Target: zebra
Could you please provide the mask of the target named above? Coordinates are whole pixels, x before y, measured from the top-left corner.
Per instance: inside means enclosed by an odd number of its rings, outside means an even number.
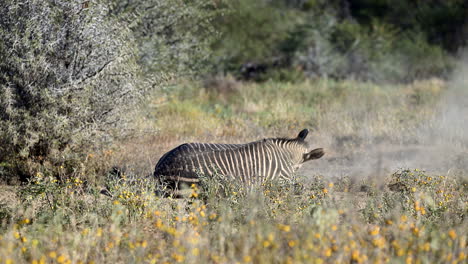
[[[155,168],[154,176],[162,182],[171,183],[173,187],[183,183],[190,185],[199,183],[200,179],[200,175],[212,176],[218,174],[240,181],[249,185],[254,184],[260,184],[270,180],[290,180],[295,172],[307,161],[321,158],[324,154],[323,148],[318,148],[308,151],[308,144],[305,140],[309,131],[305,129],[300,132],[296,138],[268,138],[244,144],[189,143],[182,144],[163,155],[158,162]]]

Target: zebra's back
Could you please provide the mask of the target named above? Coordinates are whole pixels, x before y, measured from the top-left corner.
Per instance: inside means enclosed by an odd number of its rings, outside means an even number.
[[[297,137],[292,139],[282,138],[276,138],[264,139],[244,144],[223,144],[201,143],[188,143],[178,146],[161,157],[156,166],[154,176],[163,181],[194,183],[198,182],[200,175],[212,176],[216,174],[227,176],[245,183],[260,183],[270,179],[279,179],[290,180],[296,170],[306,161],[321,158],[324,154],[323,149],[319,148],[308,152],[308,145],[304,140],[308,132],[306,129],[301,131]]]
[[[154,175],[159,178],[162,178],[170,180],[177,180],[189,182],[198,182],[198,178],[200,174],[206,174],[209,172],[206,168],[207,164],[203,167],[202,161],[207,159],[208,154],[216,152],[239,148],[242,144],[227,144],[205,143],[185,143],[168,152],[161,157],[156,166]]]
[[[200,174],[211,176],[217,174],[227,176],[241,181],[247,183],[260,183],[269,178],[273,178],[277,175],[286,175],[292,173],[292,162],[288,162],[289,158],[286,152],[280,152],[275,149],[274,145],[268,144],[266,140],[262,140],[245,144],[221,144],[191,143],[180,145],[163,156],[158,163],[155,169],[155,176],[161,178],[169,180],[176,180],[184,182],[198,182]],[[280,158],[283,162],[282,167],[279,161]]]

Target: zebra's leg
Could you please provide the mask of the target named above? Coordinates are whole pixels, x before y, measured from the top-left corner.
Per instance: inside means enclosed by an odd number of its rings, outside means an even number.
[[[164,197],[166,198],[171,196],[175,189],[177,184],[173,181],[165,178],[166,177],[161,176],[157,178],[159,179],[158,180],[157,184],[158,184],[156,191],[156,195],[160,197]]]
[[[184,181],[182,178],[178,177],[167,177],[170,179],[168,179],[164,182],[163,191],[163,197],[182,198],[184,198],[197,197],[192,195],[199,188],[199,184],[198,182],[190,181]]]

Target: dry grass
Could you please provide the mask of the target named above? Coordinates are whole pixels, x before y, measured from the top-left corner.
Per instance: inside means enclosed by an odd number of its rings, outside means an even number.
[[[59,182],[40,171],[30,185],[8,190],[11,195],[0,195],[0,263],[382,263],[465,263],[467,254],[468,173],[464,153],[468,153],[464,138],[444,137],[444,133],[436,133],[441,143],[429,145],[435,132],[445,131],[437,126],[440,114],[439,105],[450,89],[444,82],[432,80],[399,86],[380,86],[373,84],[324,80],[294,84],[233,84],[230,79],[228,94],[222,83],[219,89],[212,82],[207,90],[190,83],[182,84],[170,93],[151,97],[135,122],[142,136],[124,142],[110,150],[90,153],[87,163],[74,170],[73,177]],[[144,176],[151,173],[159,157],[165,152],[181,143],[190,141],[243,143],[264,137],[295,136],[304,126],[313,129],[309,139],[313,146],[327,149],[326,157],[306,165],[298,174],[298,184],[289,186],[272,183],[252,191],[244,190],[235,183],[214,184],[216,180],[208,180],[205,189],[191,187],[191,198],[183,199],[162,198],[155,196],[156,182]],[[102,171],[117,165],[128,168],[121,177],[92,175],[92,171]],[[99,194],[100,188],[89,179],[96,179],[110,188],[113,198]],[[447,151],[440,147],[448,142],[454,142]],[[412,169],[396,169],[409,164]],[[428,159],[428,152],[438,159]],[[458,162],[451,162],[455,156],[460,158]]]

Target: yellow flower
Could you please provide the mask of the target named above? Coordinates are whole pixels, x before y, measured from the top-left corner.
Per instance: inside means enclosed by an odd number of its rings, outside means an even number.
[[[428,251],[430,250],[430,243],[426,242],[423,246],[423,250],[427,252]]]
[[[458,261],[464,261],[462,260],[466,259],[466,254],[464,252],[460,252],[459,255],[458,259],[460,260]]]
[[[449,230],[448,234],[449,236],[452,240],[456,239],[457,235],[454,229],[450,229],[452,230]]]
[[[268,235],[268,239],[269,241],[273,241],[274,239],[274,234],[273,233],[269,233]]]
[[[325,194],[329,193],[328,192],[328,189],[325,188],[321,191]]]
[[[378,238],[377,238],[372,241],[372,242],[375,247],[382,248],[384,247],[386,242],[384,238],[382,237]]]
[[[253,259],[249,256],[244,256],[243,259],[244,262],[247,263],[251,262],[252,260]]]
[[[353,250],[351,258],[353,259],[351,260],[358,261],[359,263],[360,257],[359,259],[360,253],[358,250]]]
[[[289,225],[284,225],[280,224],[278,227],[281,231],[288,232],[289,232],[291,228],[290,227]]]
[[[289,247],[293,247],[297,244],[296,241],[292,240],[291,239],[288,243]]]
[[[54,251],[50,251],[52,252],[48,252],[50,253],[48,254],[50,258],[55,259],[57,257],[57,253]]]
[[[369,232],[370,235],[375,236],[379,234],[380,228],[381,227],[376,226],[372,228]]]
[[[60,263],[64,263],[66,260],[65,256],[61,255],[57,258],[57,262]]]
[[[146,248],[147,246],[147,241],[145,240],[141,242],[141,246],[142,248]]]
[[[172,257],[176,262],[180,262],[184,261],[185,257],[183,255],[179,255],[174,253],[172,256]]]
[[[102,228],[98,228],[96,232],[96,237],[101,237],[102,235]]]
[[[406,259],[406,264],[410,264],[413,263],[413,259],[412,256],[408,256]]]

